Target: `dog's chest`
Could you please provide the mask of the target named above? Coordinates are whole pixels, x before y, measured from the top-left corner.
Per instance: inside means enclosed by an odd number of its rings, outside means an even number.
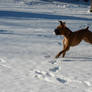
[[[68,40],[65,36],[64,38],[64,42],[62,43],[67,44],[68,44]]]

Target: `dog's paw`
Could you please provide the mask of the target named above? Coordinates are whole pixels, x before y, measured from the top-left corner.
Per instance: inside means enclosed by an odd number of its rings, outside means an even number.
[[[56,59],[60,57],[58,56],[57,54],[55,57]]]

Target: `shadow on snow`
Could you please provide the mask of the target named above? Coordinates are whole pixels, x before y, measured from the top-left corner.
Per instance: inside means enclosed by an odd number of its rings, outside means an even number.
[[[45,19],[58,19],[56,20],[64,19],[77,20],[83,20],[88,21],[92,21],[92,18],[87,18],[79,17],[69,16],[57,15],[49,14],[35,13],[29,12],[31,13],[26,12],[22,12],[12,11],[0,11],[0,18],[13,18],[17,19],[18,18],[23,19],[32,18],[36,19],[34,18]]]
[[[66,62],[71,62],[74,61],[72,62],[76,61],[80,61],[84,62],[88,61],[92,61],[92,58],[90,57],[67,57],[69,58],[64,58],[63,61]]]
[[[31,37],[36,37],[43,38],[52,39],[53,38],[54,39],[55,38],[56,40],[55,35],[50,34],[46,34],[38,33],[39,34],[35,33],[17,33],[12,31],[6,30],[0,30],[0,34],[9,35],[24,36]]]

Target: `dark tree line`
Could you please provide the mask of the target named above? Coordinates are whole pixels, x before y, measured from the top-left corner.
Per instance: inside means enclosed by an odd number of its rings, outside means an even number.
[[[90,8],[90,12],[92,12],[92,0],[90,0]],[[83,1],[88,2],[89,0],[85,0]]]
[[[88,2],[90,0],[83,0],[84,2]],[[77,0],[79,1],[81,0]]]
[[[90,0],[85,0],[83,1],[88,2]]]
[[[91,11],[92,13],[92,0],[91,1],[90,13]]]

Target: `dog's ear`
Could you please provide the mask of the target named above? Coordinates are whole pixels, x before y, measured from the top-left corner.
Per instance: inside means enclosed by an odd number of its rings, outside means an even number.
[[[90,29],[89,28],[89,26],[87,26],[86,30]]]
[[[59,21],[60,25],[64,26],[65,28],[66,23],[61,21]]]
[[[63,22],[63,25],[66,25],[66,22]]]
[[[66,27],[66,23],[64,21],[63,23],[63,27]]]
[[[62,25],[63,25],[63,22],[61,21],[58,22]]]

